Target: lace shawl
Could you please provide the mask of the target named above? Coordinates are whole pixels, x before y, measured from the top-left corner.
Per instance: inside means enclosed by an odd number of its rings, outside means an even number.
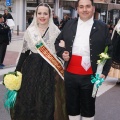
[[[53,21],[52,10],[49,5],[48,5],[50,9],[51,13],[49,21],[49,26],[48,24],[49,29],[48,30],[48,34],[49,40],[47,40],[47,45],[45,42],[46,45],[53,54],[55,54],[55,50],[54,43],[56,39],[60,32],[60,31],[56,25],[55,25]],[[34,44],[33,43],[28,34],[28,30],[32,27],[34,26],[36,28],[37,32],[38,34],[39,32],[39,36],[42,40],[42,37],[39,30],[38,25],[36,18],[36,13],[37,7],[34,14],[33,22],[32,20],[32,22],[25,32],[24,36],[24,40],[23,45],[22,53],[26,52],[27,50],[31,50],[32,52],[37,53],[37,51]]]

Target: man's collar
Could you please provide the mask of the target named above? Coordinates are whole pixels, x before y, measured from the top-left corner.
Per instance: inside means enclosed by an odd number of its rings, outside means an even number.
[[[93,17],[86,21],[85,22],[80,19],[80,16],[78,20],[79,22],[79,24],[86,23],[92,25],[94,21],[93,22]]]

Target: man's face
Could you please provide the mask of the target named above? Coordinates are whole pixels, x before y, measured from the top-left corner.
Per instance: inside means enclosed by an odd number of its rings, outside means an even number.
[[[92,2],[89,0],[80,0],[78,4],[77,11],[81,20],[84,21],[86,21],[90,19],[93,15],[95,11],[95,7],[93,5],[92,7]]]

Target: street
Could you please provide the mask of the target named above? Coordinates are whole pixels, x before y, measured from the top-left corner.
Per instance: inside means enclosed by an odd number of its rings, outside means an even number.
[[[97,94],[96,103],[96,111],[95,120],[120,120],[120,85],[116,85],[116,83],[117,79],[108,77],[107,78],[104,83],[100,87]],[[23,39],[23,34],[21,34],[18,36],[15,34],[13,34],[12,39],[12,41],[10,45],[8,46],[7,51],[5,58],[4,63],[6,66],[4,69],[0,69],[0,120],[10,120],[9,111],[6,111],[3,104],[5,91],[6,91],[5,87],[2,85],[3,75],[4,74],[15,70],[16,62],[17,60],[22,47]]]

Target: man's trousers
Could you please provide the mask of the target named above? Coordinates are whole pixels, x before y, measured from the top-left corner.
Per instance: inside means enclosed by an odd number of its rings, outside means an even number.
[[[6,54],[7,44],[6,43],[2,43],[1,45],[0,43],[0,64],[2,64],[4,60],[5,54]]]
[[[91,82],[91,75],[78,75],[70,73],[66,71],[65,70],[64,78],[65,76],[65,81],[66,95],[66,99],[67,109],[68,115],[74,116],[79,115],[83,116],[84,117],[93,117],[95,113],[95,98],[92,97],[93,85]]]

